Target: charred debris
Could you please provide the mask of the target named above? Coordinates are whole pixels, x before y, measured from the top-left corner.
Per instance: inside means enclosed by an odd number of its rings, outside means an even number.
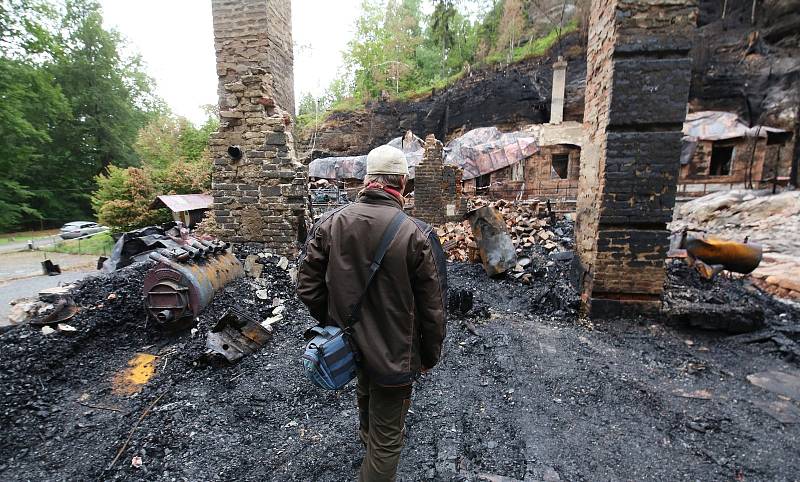
[[[179,224],[172,223],[163,227],[150,227],[121,235],[109,259],[101,259],[103,273],[68,286],[42,291],[37,298],[18,300],[11,311],[14,324],[4,341],[84,337],[115,319],[132,325],[140,336],[164,339],[190,333],[193,341],[204,340],[196,363],[233,363],[261,349],[286,318],[307,319],[293,292],[297,260],[272,254],[256,243],[231,244],[209,236],[191,234]],[[550,202],[473,199],[462,221],[443,222],[434,227],[457,276],[450,284],[448,307],[453,321],[461,321],[470,332],[506,301],[497,300],[498,306],[489,306],[474,293],[489,284],[520,283],[527,289],[525,299],[513,301],[535,314],[580,321],[580,296],[575,286],[573,214],[558,212]],[[740,273],[750,273],[761,260],[760,246],[746,243],[707,241],[687,235],[685,230],[676,234],[675,249],[670,251],[662,310],[656,318],[677,328],[739,335],[744,343],[773,342],[780,353],[790,359],[800,356],[800,327],[797,306],[765,293]]]
[[[85,460],[64,472],[75,478],[125,479],[158,469],[153,478],[168,480],[172,472],[202,478],[209,473],[193,465],[199,457],[215,461],[223,478],[246,475],[224,447],[261,439],[265,429],[273,441],[262,455],[269,461],[262,472],[273,476],[289,473],[292,458],[286,449],[325,442],[306,420],[308,403],[325,403],[345,414],[337,431],[347,432],[353,411],[350,398],[317,393],[303,384],[293,356],[300,352],[303,332],[313,321],[293,293],[297,260],[269,253],[257,244],[232,245],[172,229],[155,228],[124,237],[119,252],[126,252],[131,264],[17,304],[28,308],[17,327],[0,335],[0,382],[3,394],[0,419],[5,431],[0,472],[29,478],[46,477],[50,469],[32,461],[82,456]],[[571,281],[574,245],[572,220],[546,204],[478,201],[467,211],[467,220],[435,226],[449,257],[449,357],[468,357],[444,364],[480,363],[486,349],[502,360],[515,355],[504,331],[516,323],[535,323],[548,333],[555,329],[582,332],[581,337],[592,338],[593,323],[580,318],[580,298]],[[649,334],[638,350],[658,350],[667,327],[652,330],[653,323],[675,326],[679,336],[749,350],[756,348],[797,364],[800,311],[764,293],[742,277],[724,272],[709,280],[681,258],[670,260],[662,316],[620,319],[619,326],[633,326]],[[224,259],[230,271],[206,301],[192,292],[191,276],[217,274],[219,259]],[[757,383],[786,391],[784,372],[751,373]],[[502,404],[516,398],[500,366],[490,364],[487,372],[502,386]],[[791,401],[788,407],[765,407],[794,424]],[[358,451],[343,438],[337,450]],[[446,458],[441,465],[426,470],[445,474]],[[318,470],[309,465],[296,468],[305,475]],[[596,336],[611,336],[601,327]],[[418,437],[429,436],[417,426]]]

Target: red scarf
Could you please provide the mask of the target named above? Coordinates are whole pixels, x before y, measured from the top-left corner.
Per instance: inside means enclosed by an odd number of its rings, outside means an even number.
[[[377,189],[382,190],[387,193],[391,195],[395,198],[400,202],[401,206],[404,206],[405,200],[400,192],[393,188],[389,186],[384,186],[382,183],[372,182],[367,185],[365,189]]]

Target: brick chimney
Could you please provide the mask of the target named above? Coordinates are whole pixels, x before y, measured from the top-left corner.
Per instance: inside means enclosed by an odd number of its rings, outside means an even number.
[[[553,65],[553,75],[550,124],[559,124],[563,122],[564,100],[565,95],[566,73],[567,62],[560,55],[557,61]]]

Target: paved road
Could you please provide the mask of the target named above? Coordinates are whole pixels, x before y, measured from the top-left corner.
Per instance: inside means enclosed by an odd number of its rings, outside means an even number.
[[[60,266],[63,272],[61,275],[51,277],[42,275],[41,261],[45,258],[45,253],[38,251],[24,251],[0,253],[0,327],[5,323],[10,310],[9,301],[18,298],[35,296],[40,290],[57,286],[75,281],[95,272],[97,257],[92,255],[76,255],[56,253],[47,253],[47,257]]]
[[[75,272],[69,272],[56,276],[40,276],[21,279],[4,283],[0,283],[0,327],[5,324],[11,307],[9,304],[11,300],[23,297],[35,297],[38,292],[44,289],[55,287],[73,282],[81,279],[96,272],[97,271],[77,271]]]

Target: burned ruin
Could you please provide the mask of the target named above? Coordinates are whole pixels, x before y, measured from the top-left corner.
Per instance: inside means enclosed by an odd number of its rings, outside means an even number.
[[[544,57],[467,76],[460,86],[402,108],[388,101],[374,112],[336,113],[321,138],[340,144],[342,157],[297,162],[293,135],[290,0],[212,0],[219,82],[221,128],[213,137],[213,216],[202,223],[220,239],[175,227],[169,233],[154,227],[122,235],[116,269],[14,303],[15,325],[0,331],[0,472],[2,480],[354,480],[363,454],[352,385],[336,393],[317,390],[300,375],[304,334],[315,322],[295,294],[297,241],[304,239],[310,181],[354,192],[362,187],[365,153],[387,140],[407,152],[414,194],[407,193],[407,210],[432,224],[448,257],[449,312],[442,362],[416,381],[398,476],[402,480],[526,481],[531,480],[794,480],[800,471],[796,447],[800,415],[800,307],[800,256],[800,192],[725,191],[675,207],[676,185],[740,184],[742,162],[753,159],[752,180],[769,186],[770,170],[785,178],[791,129],[717,139],[698,137],[694,151],[686,151],[686,110],[691,64],[687,56],[698,12],[690,1],[593,0],[590,12],[588,62],[575,52],[576,38],[568,38]],[[724,164],[713,151],[733,145],[730,178],[708,175]],[[175,207],[175,219],[193,221],[204,205]],[[532,126],[504,125],[516,103]],[[726,238],[714,241],[701,239],[704,230]],[[700,9],[701,24],[717,7]],[[731,0],[730,12],[751,6]],[[700,90],[717,85],[710,74]],[[762,259],[775,264],[752,272]]]
[[[307,169],[296,160],[292,130],[292,113],[294,109],[290,0],[213,0],[212,5],[217,63],[220,129],[210,140],[214,166],[212,178],[213,214],[218,234],[233,243],[257,243],[268,249],[281,254],[295,254],[306,230]]]
[[[443,159],[443,144],[430,133],[425,140],[424,153],[422,160],[415,170],[414,187],[414,216],[431,224],[440,224],[447,221],[463,219],[466,209],[466,202],[462,197],[462,170],[455,166],[445,166]]]
[[[593,2],[589,26],[589,48],[585,112],[586,142],[582,149],[576,224],[576,244],[580,262],[576,267],[585,310],[592,315],[618,314],[630,309],[657,311],[660,306],[665,274],[664,269],[669,233],[666,226],[672,219],[679,165],[681,133],[689,91],[691,64],[688,54],[697,13],[692,1],[680,1],[667,4],[605,0]]]

